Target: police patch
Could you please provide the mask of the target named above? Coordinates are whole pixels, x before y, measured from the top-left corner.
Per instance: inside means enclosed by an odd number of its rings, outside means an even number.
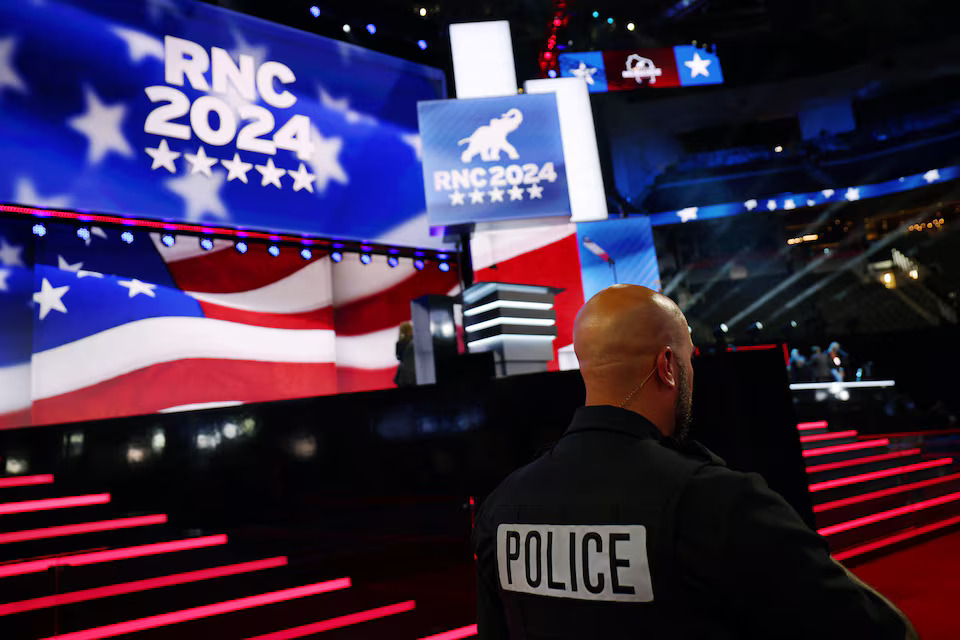
[[[646,546],[646,528],[641,525],[598,525],[500,524],[497,531],[497,556],[501,588],[505,590],[552,597],[621,602],[650,602],[654,600]]]

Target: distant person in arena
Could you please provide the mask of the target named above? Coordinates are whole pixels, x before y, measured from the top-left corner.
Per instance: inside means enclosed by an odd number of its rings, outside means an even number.
[[[564,436],[546,454],[512,474],[483,502],[474,534],[477,568],[478,627],[480,639],[577,640],[627,639],[900,640],[917,638],[909,621],[889,602],[831,559],[826,540],[809,529],[796,512],[757,475],[735,472],[700,444],[687,438],[692,408],[694,350],[683,313],[669,298],[637,285],[616,285],[593,296],[580,311],[575,322],[574,343],[586,389],[586,406],[578,409]]]
[[[396,358],[399,362],[394,379],[395,384],[399,387],[416,385],[415,353],[414,349],[413,328],[411,322],[405,322],[400,325],[399,332],[399,336],[395,346],[395,352]]]

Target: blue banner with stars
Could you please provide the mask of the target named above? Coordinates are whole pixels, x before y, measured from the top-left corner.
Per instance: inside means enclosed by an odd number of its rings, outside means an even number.
[[[556,99],[554,94],[522,94],[516,96],[462,100],[429,101],[418,104],[420,130],[423,142],[423,177],[427,200],[428,219],[432,227],[489,221],[549,216],[570,215],[570,208]]]
[[[378,241],[419,218],[426,237],[416,102],[446,96],[442,71],[189,0],[149,0],[142,2],[44,0],[0,3],[0,203],[98,212],[164,220]]]

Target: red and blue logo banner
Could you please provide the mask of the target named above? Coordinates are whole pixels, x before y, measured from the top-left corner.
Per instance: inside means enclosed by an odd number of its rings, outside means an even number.
[[[421,102],[418,107],[423,149],[424,184],[426,193],[428,217],[431,226],[446,226],[487,221],[569,215],[570,208],[556,98],[555,94],[526,94],[506,97]]]
[[[189,0],[152,0],[140,2],[46,0],[0,4],[0,203],[77,210],[168,221],[367,240],[380,239],[422,215],[424,207],[415,103],[446,96],[442,71]]]
[[[707,50],[691,45],[681,45],[676,47],[595,52],[563,53],[557,57],[561,77],[582,77],[591,92],[634,90],[642,87],[653,88],[670,88],[723,83],[723,75],[718,55]]]

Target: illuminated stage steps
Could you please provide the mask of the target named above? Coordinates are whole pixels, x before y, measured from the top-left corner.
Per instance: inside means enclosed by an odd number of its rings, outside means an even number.
[[[835,557],[855,562],[866,554],[880,552],[918,536],[934,533],[960,523],[960,466],[948,455],[924,455],[920,447],[903,447],[900,437],[859,436],[854,432],[855,441],[834,445],[837,440],[851,438],[851,432],[829,432],[829,427],[824,421],[798,424],[798,434],[803,444],[803,454],[807,469],[816,524],[821,534],[827,536]]]

